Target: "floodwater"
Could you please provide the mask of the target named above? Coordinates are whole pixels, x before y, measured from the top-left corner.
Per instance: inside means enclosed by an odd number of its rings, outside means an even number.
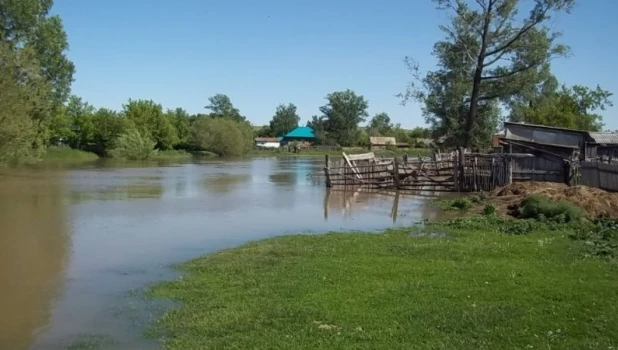
[[[213,160],[171,164],[144,164],[122,165],[99,162],[63,168],[39,167],[0,170],[0,349],[77,349],[86,348],[149,349],[158,347],[157,341],[144,338],[144,331],[165,306],[146,300],[139,292],[153,282],[176,277],[169,265],[250,241],[290,233],[315,233],[345,230],[377,230],[395,226],[413,225],[423,219],[433,219],[438,213],[423,196],[398,196],[360,192],[327,191],[320,176],[323,160],[312,158],[259,158],[234,161]]]

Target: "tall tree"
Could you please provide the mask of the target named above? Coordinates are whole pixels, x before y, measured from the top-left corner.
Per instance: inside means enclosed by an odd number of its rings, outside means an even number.
[[[462,71],[462,81],[471,86],[469,93],[460,104],[464,104],[465,119],[462,145],[469,147],[473,144],[478,116],[487,105],[498,99],[504,101],[519,93],[523,89],[530,88],[538,83],[541,72],[547,69],[547,65],[552,58],[565,55],[568,51],[568,47],[556,43],[560,33],[552,32],[544,25],[554,13],[563,11],[570,12],[575,0],[534,0],[527,16],[517,16],[523,9],[519,0],[476,0],[472,6],[465,0],[434,0],[440,9],[448,9],[455,12],[450,24],[439,27],[446,33],[447,37],[441,44],[459,47],[457,59],[471,62],[472,68],[470,72]]]
[[[66,109],[66,113],[70,121],[71,129],[71,134],[69,137],[69,144],[72,148],[81,149],[85,149],[93,139],[94,126],[93,125],[93,117],[95,110],[95,108],[77,96],[70,96]]]
[[[300,118],[297,113],[297,107],[293,104],[289,103],[287,106],[282,104],[277,107],[275,114],[270,122],[270,130],[273,135],[278,136],[282,136],[286,134],[296,128],[297,128],[300,120]]]
[[[421,103],[426,122],[430,125],[432,137],[445,137],[447,146],[463,146],[466,135],[466,114],[470,104],[466,102],[470,95],[472,87],[469,78],[474,70],[474,61],[460,59],[465,51],[465,45],[461,42],[439,41],[434,46],[433,54],[438,60],[438,69],[422,75],[413,61],[409,59],[406,62],[415,79],[405,94],[400,95],[405,102],[414,99]],[[497,100],[485,101],[477,113],[476,126],[471,145],[477,147],[483,147],[491,141],[491,134],[495,131],[500,114]]]
[[[186,147],[189,141],[190,132],[191,124],[191,117],[185,109],[181,108],[177,108],[174,110],[167,110],[167,116],[170,121],[174,126],[177,133],[177,140],[180,147]]]
[[[94,114],[92,120],[93,130],[92,137],[94,145],[93,151],[102,156],[108,155],[118,139],[122,135],[126,128],[126,120],[116,112],[105,108],[100,108]]]
[[[174,125],[170,119],[164,114],[162,106],[151,100],[130,100],[124,107],[123,112],[132,126],[138,130],[141,136],[154,141],[156,148],[164,150],[173,148],[178,142],[177,132]]]
[[[390,118],[387,113],[378,113],[373,117],[369,123],[368,130],[368,134],[371,136],[388,136],[392,133],[394,126],[391,122]]]
[[[328,103],[320,108],[324,119],[324,130],[329,138],[331,138],[342,146],[353,146],[357,137],[357,132],[358,124],[365,121],[368,115],[367,111],[368,103],[365,98],[348,89],[349,90],[334,92],[325,96]]]
[[[68,99],[75,69],[74,65],[65,55],[69,47],[66,33],[63,27],[61,19],[56,15],[52,16],[49,14],[53,4],[53,0],[0,0],[0,41],[8,46],[14,53],[25,49],[30,50],[34,53],[34,57],[38,63],[39,70],[46,83],[45,104],[31,111],[30,115],[37,123],[39,137],[43,134],[46,125],[55,109],[59,108]]]
[[[210,117],[226,117],[231,118],[237,121],[244,121],[247,119],[239,113],[239,109],[235,108],[230,99],[227,95],[221,94],[217,94],[208,98],[209,104],[204,108],[211,110]]]
[[[0,164],[21,162],[36,159],[42,152],[42,144],[37,141],[37,126],[31,116],[34,111],[41,107],[44,101],[47,88],[45,79],[40,73],[38,62],[29,48],[15,52],[5,43],[0,42]]]

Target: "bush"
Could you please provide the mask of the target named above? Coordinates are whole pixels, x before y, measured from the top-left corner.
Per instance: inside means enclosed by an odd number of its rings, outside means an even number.
[[[473,205],[472,201],[468,198],[458,198],[451,200],[447,200],[443,202],[442,203],[441,207],[446,210],[465,210],[469,209],[473,207]]]
[[[130,129],[120,136],[115,143],[114,147],[110,153],[112,157],[117,158],[131,160],[145,160],[151,157],[155,152],[154,150],[155,142],[145,136],[142,136],[138,130],[134,129]]]
[[[252,128],[248,123],[220,117],[215,118],[211,117],[202,117],[195,121],[191,131],[192,133],[191,137],[193,145],[199,150],[204,150],[212,152],[220,156],[238,156],[243,155],[250,151],[253,147],[253,132]]]
[[[490,215],[495,215],[497,211],[496,207],[492,204],[487,204],[484,208],[482,212],[482,214],[487,216]]]
[[[574,204],[564,201],[552,201],[546,197],[538,195],[529,195],[521,204],[519,210],[519,217],[529,219],[547,220],[562,223],[578,221],[585,215],[582,209]]]

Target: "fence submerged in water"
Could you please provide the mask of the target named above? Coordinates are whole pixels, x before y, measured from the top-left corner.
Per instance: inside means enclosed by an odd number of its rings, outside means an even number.
[[[467,153],[463,150],[459,150],[444,154],[436,154],[432,157],[426,157],[410,158],[406,156],[399,158],[376,158],[373,153],[350,155],[343,153],[343,158],[339,160],[332,160],[326,155],[324,171],[326,178],[326,187],[333,188],[361,187],[376,189],[449,191],[454,192],[491,191],[497,187],[505,186],[513,181],[513,172],[512,159],[519,158],[534,157],[530,154],[513,154],[497,153],[493,154]]]

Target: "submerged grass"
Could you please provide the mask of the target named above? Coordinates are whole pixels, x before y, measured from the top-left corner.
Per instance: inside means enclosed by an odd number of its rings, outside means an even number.
[[[150,158],[150,159],[155,160],[176,159],[182,159],[191,158],[192,154],[187,152],[183,150],[165,150],[161,151],[158,151],[153,154]]]
[[[49,147],[44,155],[42,159],[45,162],[65,162],[86,161],[90,161],[98,159],[99,157],[97,154],[80,150],[74,149],[67,147]]]
[[[182,278],[156,285],[149,294],[180,302],[181,307],[168,311],[157,323],[165,331],[164,344],[171,349],[231,348],[274,349],[278,348],[315,349],[351,348],[358,349],[500,349],[544,348],[605,349],[618,347],[618,282],[616,265],[591,256],[584,243],[591,235],[572,240],[580,228],[572,225],[505,219],[493,215],[477,218],[462,218],[429,225],[424,228],[390,230],[383,233],[355,233],[287,236],[261,241],[193,260],[179,267],[185,274]],[[514,232],[508,232],[515,222],[527,222]]]

